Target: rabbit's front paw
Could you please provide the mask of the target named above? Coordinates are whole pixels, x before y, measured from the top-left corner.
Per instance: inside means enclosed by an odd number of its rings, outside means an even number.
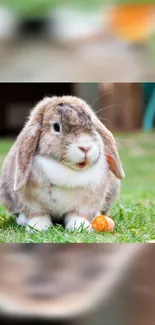
[[[66,221],[66,229],[69,230],[75,230],[86,229],[88,231],[92,231],[90,222],[86,219],[83,217],[78,216],[74,215],[70,216],[69,216]]]
[[[43,231],[47,230],[52,224],[50,217],[46,216],[41,216],[43,217],[34,217],[29,220],[26,227],[26,231],[30,232],[34,230]]]
[[[26,225],[28,223],[28,219],[25,215],[24,213],[20,213],[16,219],[16,223],[21,226]]]

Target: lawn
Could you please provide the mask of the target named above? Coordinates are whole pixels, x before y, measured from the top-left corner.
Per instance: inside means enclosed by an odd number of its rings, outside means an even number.
[[[146,242],[155,238],[155,133],[146,134],[142,133],[137,133],[135,134],[125,134],[117,135],[119,146],[119,151],[126,175],[125,179],[122,183],[121,195],[119,201],[113,206],[112,213],[116,225],[114,233],[98,233],[96,232],[88,233],[84,230],[76,232],[68,232],[60,226],[56,226],[43,233],[39,232],[33,233],[26,233],[24,227],[17,226],[14,218],[9,216],[9,215],[1,205],[0,208],[0,243],[7,242],[30,243],[34,242],[41,243],[53,242],[66,243],[78,243],[125,242]],[[2,164],[3,160],[13,142],[10,140],[0,140],[0,165]]]

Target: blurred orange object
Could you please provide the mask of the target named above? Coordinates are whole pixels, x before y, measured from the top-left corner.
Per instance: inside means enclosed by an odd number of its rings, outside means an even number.
[[[146,4],[142,5],[137,5],[132,4],[128,5],[120,5],[114,6],[110,9],[109,13],[110,25],[112,28],[113,32],[115,32],[119,38],[123,39],[127,41],[138,42],[145,41],[145,39],[149,37],[149,35],[155,32],[155,6]]]
[[[110,218],[109,218],[104,215],[99,215],[101,216],[98,216],[93,220],[92,225],[92,229],[96,230],[100,232],[104,231],[106,232],[115,230],[114,229],[114,221]]]

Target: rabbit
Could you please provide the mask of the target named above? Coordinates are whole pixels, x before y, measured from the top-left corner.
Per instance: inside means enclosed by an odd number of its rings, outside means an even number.
[[[25,225],[27,231],[35,229],[41,231],[47,230],[54,222],[58,223],[62,220],[66,229],[71,230],[79,229],[81,226],[88,230],[91,230],[91,221],[102,212],[107,215],[110,213],[111,206],[118,197],[120,190],[120,181],[125,176],[117,150],[115,139],[112,134],[101,122],[88,104],[83,100],[74,96],[65,96],[59,97],[44,97],[32,110],[28,119],[25,125],[4,161],[0,181],[0,200],[4,205],[12,214],[17,216],[17,223]]]

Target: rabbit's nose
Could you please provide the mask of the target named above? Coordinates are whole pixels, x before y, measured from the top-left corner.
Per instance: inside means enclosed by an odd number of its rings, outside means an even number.
[[[88,153],[88,152],[91,148],[90,144],[89,146],[78,146],[79,149],[86,154]]]

